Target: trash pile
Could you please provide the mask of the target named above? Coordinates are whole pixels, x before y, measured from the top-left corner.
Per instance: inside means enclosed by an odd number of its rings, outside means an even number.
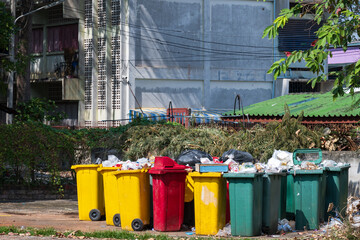
[[[181,204],[184,198],[190,214],[195,214],[193,218],[215,219],[222,224],[215,227],[203,226],[198,222],[188,224],[199,224],[192,231],[185,234],[214,235],[221,237],[236,236],[254,236],[262,234],[270,234],[292,232],[296,230],[318,230],[322,221],[329,219],[328,223],[321,228],[325,233],[331,226],[343,226],[344,224],[339,218],[338,209],[345,209],[337,200],[341,194],[347,194],[347,185],[343,188],[346,192],[326,195],[328,188],[332,188],[331,181],[322,179],[340,179],[339,182],[344,182],[342,175],[337,176],[334,172],[346,171],[350,168],[349,164],[339,163],[329,159],[322,161],[322,154],[320,149],[297,149],[293,153],[275,149],[270,159],[265,163],[256,162],[254,158],[250,153],[232,149],[223,153],[221,157],[213,157],[204,151],[196,150],[187,150],[183,152],[174,160],[166,156],[158,157],[143,158],[133,161],[122,161],[114,155],[109,155],[107,159],[103,161],[99,158],[96,162],[104,167],[114,167],[120,170],[133,170],[146,169],[142,171],[135,171],[130,174],[147,174],[147,180],[151,176],[153,189],[165,190],[166,184],[159,184],[165,181],[176,180],[180,189],[186,189],[184,195],[179,198]],[[360,227],[360,199],[352,199],[348,201],[347,212],[350,223],[355,227]],[[257,224],[256,228],[249,230],[238,224],[237,218],[254,219],[252,224]],[[176,215],[180,206],[175,205],[167,208],[159,203],[154,205],[161,209],[173,210],[174,219],[180,219]],[[131,224],[131,228],[136,231],[137,225],[141,230],[144,225],[148,225],[150,220],[142,219],[141,225]],[[130,172],[119,172],[108,175],[117,177],[118,184],[122,184],[120,176]],[[332,203],[337,211],[324,210],[325,204]],[[138,184],[139,189],[150,186],[149,182],[145,181]],[[157,231],[170,231],[162,229],[157,221],[153,228]],[[146,199],[141,201],[162,202],[154,194],[152,200]],[[315,203],[312,210],[308,211],[302,205],[308,206]],[[303,181],[302,176],[311,177],[311,181]],[[312,159],[307,154],[317,154],[318,158]],[[254,203],[252,212],[245,208]],[[180,229],[182,222],[178,222],[174,228]],[[196,216],[196,208],[201,209],[201,214]],[[261,217],[262,222],[255,219],[252,215]],[[293,202],[288,211],[287,201]],[[117,216],[105,213],[113,217],[113,225]],[[246,196],[246,199],[238,200],[239,196]],[[181,175],[181,177],[172,179],[173,175]],[[232,212],[234,208],[228,206],[236,206],[236,213]],[[166,189],[166,194],[172,194],[170,190]],[[195,201],[196,197],[201,195],[201,199]],[[103,171],[111,171],[115,169],[105,169]],[[209,204],[210,198],[215,204]],[[268,210],[276,210],[276,214]],[[230,224],[230,214],[233,230]],[[312,191],[305,190],[313,187]],[[194,199],[193,206],[189,205]],[[118,189],[131,189],[122,187]],[[212,216],[211,213],[220,214]],[[132,220],[137,220],[136,215]],[[141,196],[148,196],[148,193]],[[298,204],[300,199],[302,204]],[[121,219],[121,224],[125,223]]]
[[[148,169],[154,166],[154,160],[152,160],[145,158],[141,158],[134,162],[129,160],[125,161],[122,161],[118,159],[115,155],[109,155],[107,160],[102,161],[99,157],[96,162],[98,164],[102,164],[103,167],[121,167],[121,170],[133,170]]]
[[[349,197],[348,200],[348,205],[346,211],[346,213],[348,216],[349,221],[353,227],[360,227],[360,199],[352,197]]]

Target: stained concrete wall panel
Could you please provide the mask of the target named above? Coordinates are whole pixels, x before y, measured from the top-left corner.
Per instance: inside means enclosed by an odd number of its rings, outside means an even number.
[[[237,94],[241,95],[241,99],[244,106],[270,99],[272,94],[271,89],[271,83],[259,82],[247,82],[225,81],[211,81],[211,96],[210,100],[211,106],[216,109],[228,109],[234,106],[234,101]]]
[[[182,107],[199,108],[202,106],[203,91],[203,81],[201,80],[184,81],[174,80],[156,80],[152,79],[142,80],[136,79],[136,97],[139,102],[143,108],[156,107],[160,107],[167,108],[170,101],[172,101],[173,107],[176,108]]]
[[[246,1],[213,1],[211,5],[211,36],[212,40],[211,49],[215,49],[218,53],[214,56],[221,57],[226,61],[212,61],[211,68],[232,68],[251,69],[264,68],[264,65],[270,67],[273,60],[273,41],[266,39],[262,39],[263,30],[272,23],[272,18],[273,4],[270,2]],[[220,55],[221,51],[227,52]],[[223,45],[217,43],[226,43]]]
[[[201,53],[198,49],[202,46],[201,39],[201,30],[202,8],[201,1],[169,1],[147,0],[138,1],[137,18],[137,23],[134,27],[136,43],[136,64],[141,66],[162,67],[185,67],[189,65],[196,66],[202,66],[203,64],[200,59]]]

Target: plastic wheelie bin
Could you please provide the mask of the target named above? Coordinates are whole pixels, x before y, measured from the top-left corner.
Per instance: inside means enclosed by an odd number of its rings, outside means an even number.
[[[280,201],[281,186],[282,176],[286,175],[286,173],[274,173],[268,172],[263,177],[263,193],[262,216],[262,232],[269,234],[275,234],[278,228],[278,224]]]
[[[287,174],[286,179],[286,218],[289,220],[295,220],[295,211],[294,192],[294,178],[292,174]]]
[[[323,174],[323,169],[316,169],[312,170],[293,170],[289,172],[292,174],[294,179],[294,192],[293,192],[295,207],[295,226],[296,230],[311,230],[319,228],[319,224],[324,217],[325,187],[325,182],[326,180]],[[299,165],[302,163],[297,158],[297,154],[318,154],[318,158],[315,160],[309,160],[315,164],[320,164],[322,157],[322,153],[320,149],[296,149],[293,154],[293,161],[295,165]]]
[[[230,207],[231,229],[231,234],[235,236],[255,236],[261,234],[262,226],[262,213],[263,191],[263,177],[264,173],[227,173],[223,175],[229,182]]]
[[[101,174],[96,170],[103,165],[99,164],[90,164],[88,165],[72,165],[71,169],[75,170],[76,174],[77,184],[78,208],[79,212],[79,220],[88,220],[97,221],[101,219],[101,217],[105,215],[104,195],[103,186],[103,178]]]
[[[193,172],[189,173],[194,181],[194,198],[195,220],[195,230],[196,234],[203,235],[213,235],[217,234],[219,230],[225,226],[226,214],[226,180],[222,177],[222,173],[206,173]]]
[[[168,157],[156,157],[154,167],[148,172],[151,174],[153,182],[153,219],[154,221],[153,226],[156,231],[179,231],[183,222],[184,213],[185,180],[187,173],[185,165],[178,165],[175,161]]]
[[[194,182],[191,176],[189,175],[187,175],[185,181],[185,197],[184,202],[185,200],[184,207],[184,219],[183,223],[188,226],[193,226],[195,225],[194,208]]]
[[[347,204],[348,190],[348,171],[350,167],[350,164],[346,164],[338,167],[325,167],[326,183],[326,193],[324,210],[325,212],[325,221],[328,221],[329,216],[336,217],[338,212],[339,214],[344,217]],[[332,209],[329,212],[327,211],[330,203],[334,205]]]
[[[280,197],[279,214],[278,212],[279,219],[283,219],[286,218],[286,205],[287,187],[287,173],[288,172],[284,171],[281,177],[281,182]]]
[[[117,179],[117,184],[119,196],[119,201],[120,217],[121,225],[122,229],[127,230],[141,231],[145,225],[150,225],[150,183],[149,174],[147,169],[140,170],[130,170],[116,171],[113,173]]]
[[[105,211],[106,221],[107,225],[120,226],[120,216],[119,211],[120,213],[119,205],[120,207],[119,200],[119,196],[117,184],[117,179],[112,172],[121,170],[121,167],[101,167],[96,170],[99,172],[103,175],[104,192],[105,206]]]

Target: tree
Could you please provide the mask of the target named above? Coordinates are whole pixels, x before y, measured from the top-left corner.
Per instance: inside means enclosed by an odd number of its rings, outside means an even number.
[[[317,76],[309,80],[314,88],[316,83],[327,80],[327,75],[325,69],[328,57],[332,57],[331,48],[342,48],[345,53],[349,45],[360,37],[360,20],[358,0],[316,0],[311,2],[300,0],[296,0],[296,5],[288,9],[282,9],[278,17],[274,20],[273,25],[267,27],[264,31],[263,38],[267,36],[271,39],[277,37],[279,28],[283,28],[291,17],[303,17],[311,11],[314,17],[313,20],[318,24],[322,25],[316,33],[317,39],[311,44],[311,48],[307,50],[300,50],[286,53],[286,57],[274,62],[268,72],[269,74],[273,73],[275,80],[281,73],[285,73],[291,64],[297,62],[305,61],[306,65],[312,72],[317,74]],[[360,60],[347,66],[341,71],[331,72],[327,73],[335,77],[334,86],[332,90],[334,98],[345,95],[344,86],[350,89],[349,93],[354,95],[354,89],[360,86]]]
[[[17,37],[18,35],[18,41],[16,54],[17,58],[21,58],[23,56],[28,56],[24,58],[24,70],[21,74],[17,74],[16,80],[17,90],[17,103],[22,102],[26,102],[30,100],[30,61],[31,57],[32,35],[32,15],[28,15],[19,19],[18,23],[19,27]],[[22,0],[20,4],[20,14],[22,15],[27,13],[31,11],[34,5],[32,0]]]
[[[5,3],[1,2],[0,3],[0,56],[0,69],[2,69],[6,71],[14,70],[14,66],[12,62],[9,60],[8,56],[10,43],[12,34],[16,31],[15,30],[14,20],[9,9],[6,8]]]
[[[26,64],[30,61],[30,57],[21,52],[18,52],[15,57],[15,61],[11,61],[9,57],[9,53],[12,35],[15,34],[18,30],[14,23],[14,19],[10,11],[3,2],[0,2],[0,61],[0,71],[5,72],[9,72],[13,71],[18,73],[19,75],[25,73]],[[0,91],[6,93],[6,87],[3,89]],[[3,80],[4,83],[6,79],[1,79],[0,77],[0,82]]]

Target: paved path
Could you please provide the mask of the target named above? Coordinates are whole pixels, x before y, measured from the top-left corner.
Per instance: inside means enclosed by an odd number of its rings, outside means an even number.
[[[74,231],[79,230],[84,232],[88,232],[106,230],[119,230],[119,227],[111,226],[106,225],[106,221],[78,221],[78,209],[76,200],[35,200],[37,201],[0,202],[0,226],[10,226],[42,228],[49,228],[51,227],[59,231]],[[25,236],[14,236],[0,235],[0,239],[10,239],[8,240],[17,239],[42,239],[46,240],[53,239],[58,239],[49,237],[45,238]],[[301,233],[288,233],[280,238],[289,238],[311,236],[315,232],[305,232]],[[171,236],[182,237],[190,237],[184,230],[179,232],[171,232],[165,233]],[[262,236],[256,238],[274,238],[269,236]],[[157,232],[151,231],[145,231],[148,233],[153,234],[157,234]],[[279,240],[279,236],[274,237]]]

